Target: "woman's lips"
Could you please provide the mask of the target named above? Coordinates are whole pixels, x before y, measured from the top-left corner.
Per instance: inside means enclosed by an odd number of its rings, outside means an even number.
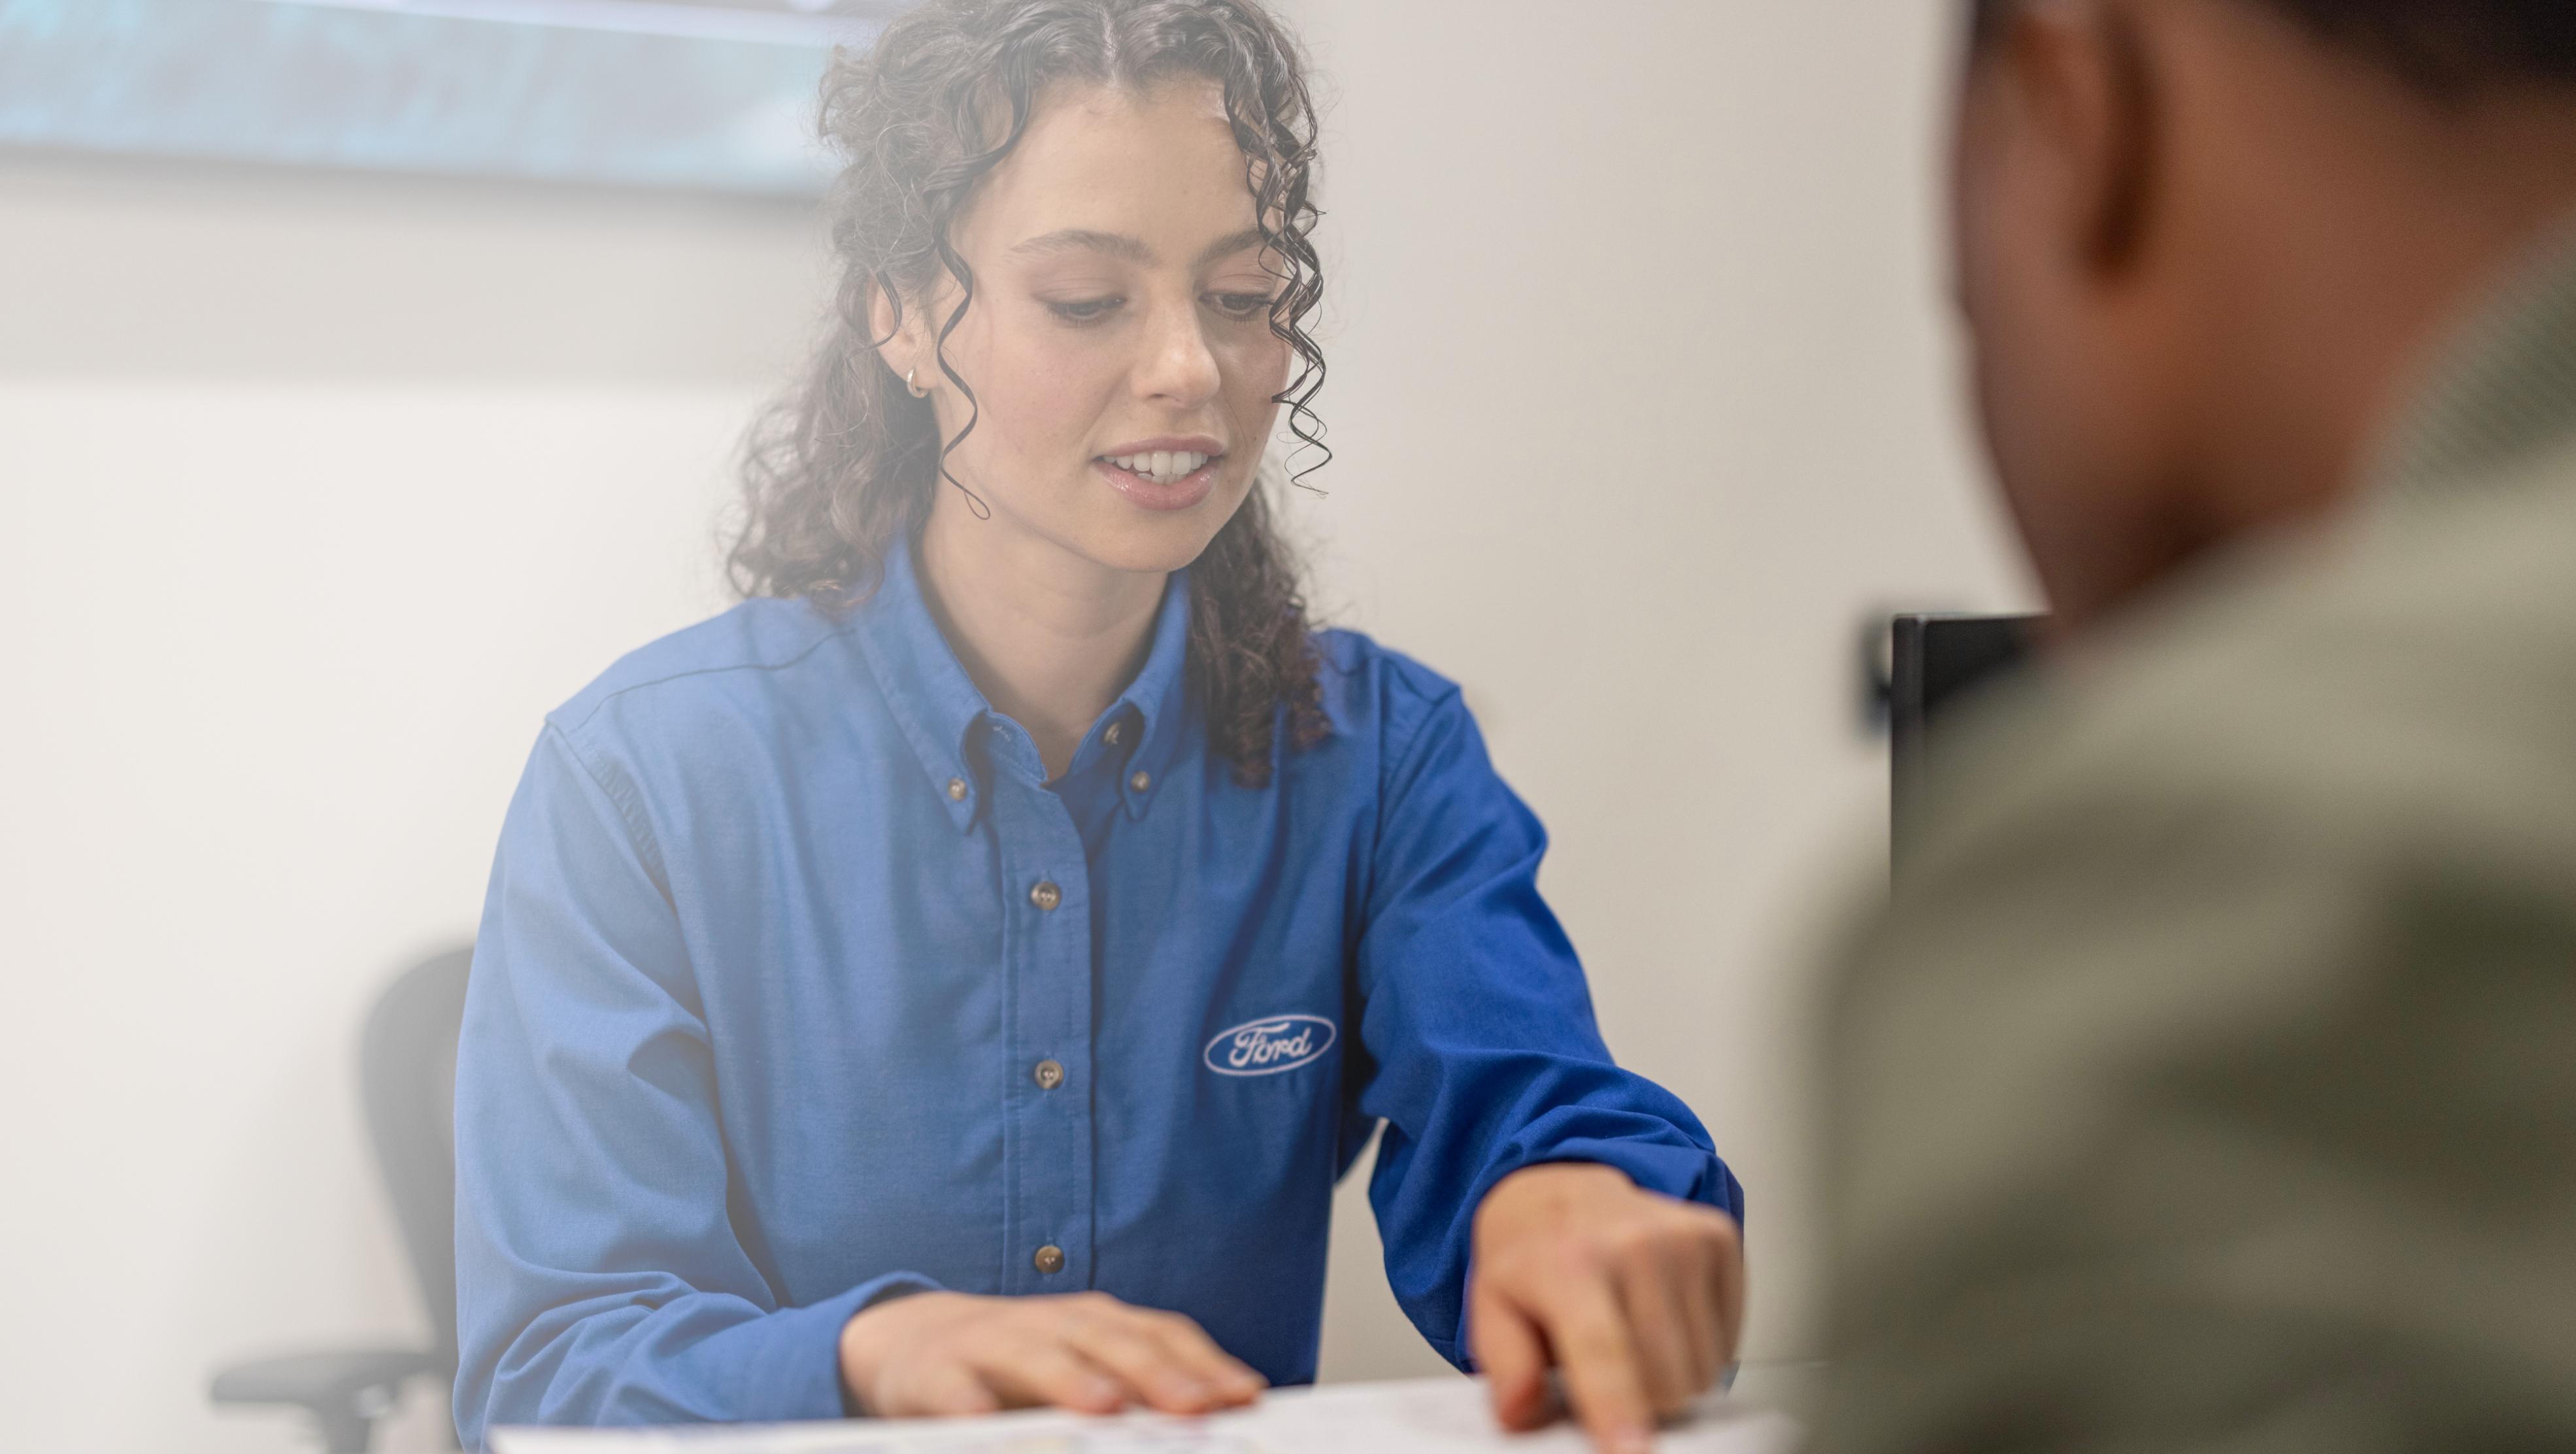
[[[1196,469],[1175,479],[1165,480],[1119,466],[1105,458],[1094,459],[1094,468],[1125,498],[1140,508],[1160,512],[1184,510],[1199,504],[1210,494],[1225,457],[1217,454]]]

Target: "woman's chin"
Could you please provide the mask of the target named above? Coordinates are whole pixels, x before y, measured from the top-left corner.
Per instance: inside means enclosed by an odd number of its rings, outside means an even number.
[[[1139,574],[1167,574],[1187,567],[1198,559],[1215,533],[1213,528],[1181,530],[1168,527],[1160,529],[1126,529],[1095,532],[1080,553],[1099,566],[1118,571]]]
[[[1115,512],[1117,519],[1090,521],[1080,535],[1066,541],[1097,565],[1122,572],[1163,574],[1182,569],[1196,562],[1232,512],[1213,509],[1145,515],[1121,508]]]

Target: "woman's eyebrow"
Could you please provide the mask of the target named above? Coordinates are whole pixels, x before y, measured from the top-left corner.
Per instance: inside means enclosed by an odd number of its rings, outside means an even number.
[[[1156,261],[1153,250],[1140,240],[1122,235],[1076,228],[1063,229],[1028,239],[1012,247],[1009,255],[1016,257],[1035,256],[1070,250],[1087,250],[1100,252],[1142,265],[1150,265]]]
[[[1008,252],[1014,257],[1034,257],[1072,249],[1099,252],[1148,267],[1159,261],[1153,250],[1144,242],[1131,236],[1070,227],[1034,237],[1014,245]],[[1265,243],[1266,237],[1258,227],[1244,229],[1216,240],[1200,253],[1195,264],[1203,265]]]

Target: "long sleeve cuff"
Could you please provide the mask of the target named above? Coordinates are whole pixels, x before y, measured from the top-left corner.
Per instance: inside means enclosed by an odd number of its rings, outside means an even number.
[[[877,1303],[918,1292],[942,1290],[940,1284],[918,1273],[896,1272],[874,1278],[822,1302],[779,1312],[761,1321],[763,1346],[743,1362],[747,1381],[740,1407],[767,1411],[757,1417],[785,1420],[841,1418],[853,1412],[845,1402],[839,1364],[840,1334],[851,1318]]]
[[[1608,1165],[1624,1173],[1641,1189],[1706,1205],[1727,1214],[1741,1226],[1744,1220],[1744,1195],[1741,1185],[1721,1159],[1694,1146],[1628,1139],[1604,1140],[1573,1138],[1551,1146],[1539,1160],[1590,1162]]]

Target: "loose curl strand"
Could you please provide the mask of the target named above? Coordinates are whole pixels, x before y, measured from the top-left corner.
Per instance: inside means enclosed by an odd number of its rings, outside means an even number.
[[[1310,235],[1321,215],[1310,194],[1319,128],[1295,40],[1253,0],[936,0],[890,23],[867,51],[837,50],[824,80],[821,134],[846,160],[826,204],[839,277],[831,322],[803,380],[762,414],[745,441],[740,518],[726,557],[729,581],[742,596],[804,597],[833,612],[853,608],[880,587],[887,552],[926,523],[941,482],[957,489],[980,519],[990,510],[949,468],[949,458],[980,423],[980,402],[944,350],[976,299],[975,274],[950,241],[952,228],[984,179],[1017,147],[1048,87],[1076,85],[1131,91],[1186,77],[1219,84],[1266,250],[1281,272],[1267,324],[1300,362],[1281,394],[1291,435],[1318,457],[1293,482],[1331,458],[1312,402],[1325,380],[1323,353],[1302,325],[1322,298],[1322,269]],[[1205,708],[1212,746],[1244,786],[1267,786],[1281,746],[1302,751],[1329,736],[1297,562],[1278,529],[1268,486],[1259,481],[1192,567],[1187,673]],[[934,361],[970,411],[956,436],[942,440],[933,411],[881,358],[870,306],[882,294],[900,319],[905,298],[930,298],[942,276],[955,280],[961,296],[937,328]]]

